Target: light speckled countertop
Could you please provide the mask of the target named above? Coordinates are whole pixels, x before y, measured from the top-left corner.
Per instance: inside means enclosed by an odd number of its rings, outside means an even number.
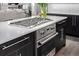
[[[22,20],[36,17],[38,16],[33,16],[31,17],[23,18],[10,21],[2,22],[0,22],[0,44],[7,42],[14,39],[23,35],[25,35],[32,32],[42,28],[49,25],[57,22],[67,18],[68,17],[55,16],[48,16],[49,19],[54,20],[49,22],[48,22],[41,25],[39,25],[35,27],[30,29],[25,27],[17,26],[10,25],[9,23]]]

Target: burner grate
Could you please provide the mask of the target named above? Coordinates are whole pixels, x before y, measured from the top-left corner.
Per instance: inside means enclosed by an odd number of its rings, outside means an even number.
[[[10,24],[20,25],[28,27],[31,26],[36,25],[34,26],[41,24],[51,21],[53,20],[41,18],[34,18],[32,19],[28,19],[16,22]]]

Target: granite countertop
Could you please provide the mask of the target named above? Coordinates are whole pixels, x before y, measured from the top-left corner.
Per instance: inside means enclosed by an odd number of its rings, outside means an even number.
[[[38,16],[33,16],[31,17],[23,18],[10,21],[2,22],[0,22],[0,44],[2,44],[9,41],[14,39],[23,35],[25,35],[37,30],[49,25],[57,22],[67,18],[68,17],[55,16],[48,16],[49,19],[54,20],[49,22],[48,22],[41,25],[39,25],[35,27],[30,29],[25,27],[19,26],[14,26],[9,24],[12,22],[14,22],[26,19],[37,17]]]

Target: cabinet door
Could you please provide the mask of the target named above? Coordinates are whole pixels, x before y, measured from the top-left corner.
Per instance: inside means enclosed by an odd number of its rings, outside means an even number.
[[[61,25],[62,27],[59,29],[58,30],[59,35],[58,33],[58,39],[56,41],[56,53],[63,47],[65,46],[66,42],[66,36],[65,31],[65,27]]]
[[[33,44],[31,43],[29,44],[27,44],[22,47],[19,51],[21,54],[21,56],[33,56],[34,55],[33,51],[34,52]]]
[[[66,34],[72,34],[73,33],[73,29],[72,25],[73,23],[72,19],[75,19],[73,17],[69,16],[68,15],[67,21],[66,32]]]
[[[79,16],[76,16],[76,26],[79,27]]]
[[[71,22],[72,26],[71,27],[73,28],[70,28],[71,32],[71,35],[76,36],[78,36],[79,38],[79,17],[77,16],[72,16],[71,20],[72,24]]]
[[[10,53],[6,56],[33,56],[34,55],[33,51],[34,53],[33,45],[34,44],[30,43],[25,45],[24,46],[16,51]]]
[[[22,52],[22,55],[26,55],[25,53],[25,51],[29,52],[29,49],[31,51],[33,50],[34,40],[33,40],[34,39],[34,33],[29,34],[22,36],[10,41],[9,41],[5,43],[0,45],[0,56],[7,56],[7,55],[21,55]],[[17,52],[13,52],[15,51],[21,49],[21,51],[23,51],[20,53],[20,52],[17,51]],[[31,53],[27,53],[27,55],[30,55]],[[24,47],[23,49],[22,47]],[[30,43],[31,43],[31,44]],[[33,44],[32,44],[33,43]],[[29,45],[28,45],[29,44]],[[27,45],[27,46],[26,46]],[[22,48],[22,49],[21,48]]]
[[[79,16],[76,16],[76,23],[75,32],[78,37],[79,37]]]
[[[77,19],[77,17],[75,16],[69,16],[67,24],[66,33],[70,35],[77,36],[79,35],[77,34],[78,32]]]
[[[64,28],[62,28],[57,32],[59,33],[57,42],[57,46],[64,45],[66,42],[66,37]]]
[[[19,51],[15,51],[11,53],[6,56],[21,56],[21,52],[20,54]]]

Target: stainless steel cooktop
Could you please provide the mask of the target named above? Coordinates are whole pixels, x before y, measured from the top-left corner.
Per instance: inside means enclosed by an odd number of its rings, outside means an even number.
[[[33,27],[47,22],[52,21],[53,21],[53,20],[41,18],[31,18],[33,19],[28,19],[16,22],[11,23],[9,24],[19,25],[27,27]]]

